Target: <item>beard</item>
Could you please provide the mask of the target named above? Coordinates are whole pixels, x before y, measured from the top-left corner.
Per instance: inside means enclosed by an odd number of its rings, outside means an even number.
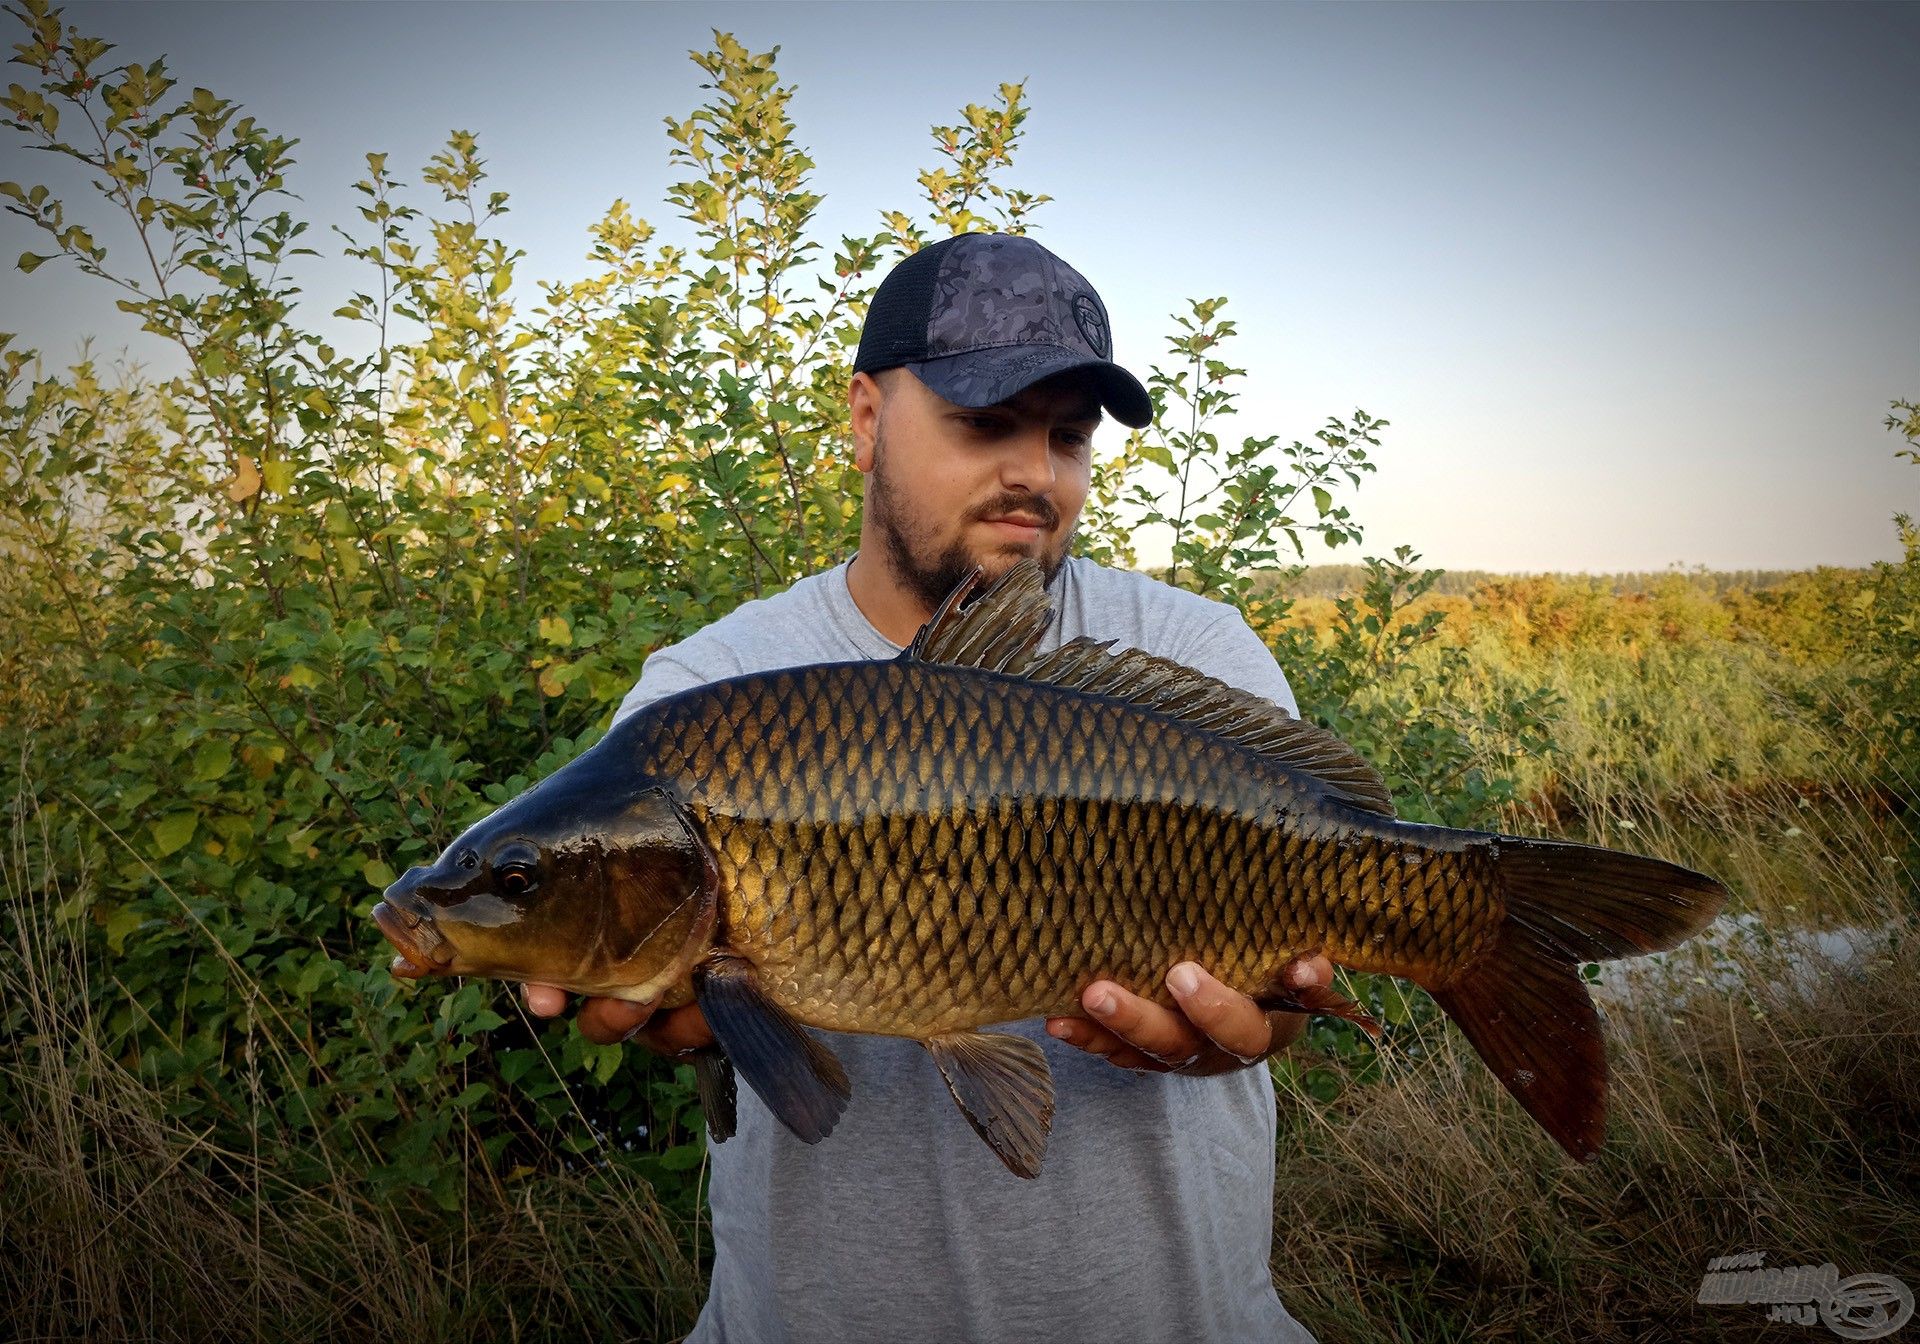
[[[1059,512],[1049,500],[1027,493],[1004,493],[967,511],[962,518],[962,535],[942,547],[936,539],[941,530],[934,521],[910,507],[895,491],[885,468],[884,434],[876,429],[873,464],[867,485],[865,506],[884,539],[888,563],[897,578],[931,610],[936,610],[952,591],[979,566],[984,583],[991,584],[1029,554],[1028,547],[1017,542],[969,546],[964,533],[971,524],[1013,513],[1032,514],[1046,526],[1036,555],[1045,587],[1050,587],[1063,566],[1077,526],[1069,527],[1052,547],[1045,539],[1059,524]]]

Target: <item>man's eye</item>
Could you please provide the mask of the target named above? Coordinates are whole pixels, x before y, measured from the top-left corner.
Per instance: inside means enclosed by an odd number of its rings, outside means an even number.
[[[1000,421],[990,416],[967,416],[964,421],[972,428],[981,432],[996,432],[1000,427]]]

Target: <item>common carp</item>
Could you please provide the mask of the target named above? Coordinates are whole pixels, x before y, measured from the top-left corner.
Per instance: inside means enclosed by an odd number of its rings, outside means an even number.
[[[1398,821],[1380,774],[1342,741],[1265,700],[1160,657],[1080,637],[1042,655],[1034,648],[1052,616],[1037,564],[1024,560],[982,592],[979,571],[956,589],[897,659],[804,666],[732,678],[656,701],[388,887],[373,916],[397,950],[394,974],[495,976],[667,1007],[698,1001],[717,1041],[696,1069],[714,1139],[732,1134],[735,1069],[785,1126],[807,1143],[827,1137],[850,1099],[849,1079],[818,1030],[908,1036],[924,1044],[970,1124],[1016,1175],[1038,1173],[1052,1117],[1052,1078],[1035,1043],[985,1026],[1043,1015],[1080,1015],[1080,990],[1103,977],[1171,1007],[1165,971],[1190,959],[1267,1008],[1336,1012],[1379,1030],[1361,1009],[1327,990],[1308,997],[1280,982],[1287,961],[1315,951],[1350,969],[1402,976],[1426,988],[1521,1105],[1577,1160],[1591,1159],[1605,1137],[1606,1058],[1598,1020],[1577,964],[1671,948],[1710,922],[1727,894],[1713,879],[1673,864],[1608,849]]]

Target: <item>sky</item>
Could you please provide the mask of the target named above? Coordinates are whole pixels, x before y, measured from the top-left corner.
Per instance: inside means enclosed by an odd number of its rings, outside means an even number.
[[[297,145],[291,183],[314,223],[304,240],[328,254],[299,270],[311,327],[351,350],[354,328],[325,316],[367,281],[328,223],[363,229],[350,188],[375,150],[409,183],[455,128],[475,132],[494,188],[513,198],[500,232],[518,248],[523,313],[538,301],[533,281],[586,275],[589,227],[619,197],[676,244],[691,235],[664,200],[674,179],[662,118],[685,116],[707,96],[688,54],[721,29],[776,60],[822,203],[812,235],[827,245],[877,230],[881,210],[916,210],[916,173],[939,164],[928,130],[1022,79],[1031,113],[1005,185],[1049,194],[1030,231],[1095,284],[1112,315],[1116,359],[1144,380],[1190,300],[1224,295],[1240,333],[1222,354],[1249,375],[1223,435],[1301,439],[1358,407],[1387,420],[1376,473],[1346,496],[1374,554],[1410,544],[1432,565],[1512,571],[1802,567],[1895,557],[1894,511],[1920,512],[1920,476],[1883,425],[1892,399],[1920,400],[1920,4],[774,4],[168,3],[68,4],[64,20],[118,45],[114,60],[165,57],[180,94],[204,84]],[[62,363],[83,338],[165,369],[164,352],[112,306],[115,294],[60,260],[27,275],[0,265],[0,326]],[[9,133],[0,137],[0,176],[83,197],[83,180]],[[0,257],[44,248],[25,220],[0,215]]]

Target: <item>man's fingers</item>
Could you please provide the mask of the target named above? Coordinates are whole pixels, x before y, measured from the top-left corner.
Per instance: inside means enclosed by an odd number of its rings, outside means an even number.
[[[1096,1023],[1139,1052],[1167,1066],[1176,1068],[1192,1060],[1206,1046],[1206,1039],[1182,1016],[1128,991],[1110,981],[1097,981],[1082,992],[1082,1006]]]
[[[1149,1057],[1096,1023],[1078,1018],[1054,1018],[1048,1020],[1048,1031],[1055,1037],[1086,1052],[1103,1058],[1117,1067],[1135,1071],[1168,1072],[1170,1065]]]
[[[553,986],[529,983],[522,986],[524,1000],[528,1010],[538,1017],[555,1017],[565,1010],[568,997],[565,992]]]
[[[1331,987],[1334,981],[1334,967],[1325,954],[1315,953],[1310,955],[1296,958],[1283,969],[1283,976],[1288,984],[1297,987],[1312,985]]]
[[[1210,1041],[1239,1060],[1250,1061],[1264,1056],[1272,1045],[1272,1025],[1265,1012],[1251,998],[1223,984],[1193,962],[1182,962],[1171,968],[1166,981],[1186,1019]]]
[[[609,998],[589,998],[581,1008],[577,1020],[582,1036],[598,1044],[613,1044],[622,1041],[637,1027],[648,1020],[654,1010],[654,1005],[644,1005]]]
[[[631,1037],[634,1042],[663,1055],[675,1056],[714,1044],[715,1039],[698,1004],[690,1004],[657,1015]]]
[[[614,1044],[630,1039],[664,1055],[676,1055],[714,1044],[714,1038],[697,1004],[656,1014],[654,1005],[644,1005],[603,997],[590,997],[584,1001],[577,1018],[581,1035],[598,1044]],[[569,995],[552,986],[529,984],[523,986],[523,996],[529,1011],[540,1017],[554,1017],[565,1010]]]

